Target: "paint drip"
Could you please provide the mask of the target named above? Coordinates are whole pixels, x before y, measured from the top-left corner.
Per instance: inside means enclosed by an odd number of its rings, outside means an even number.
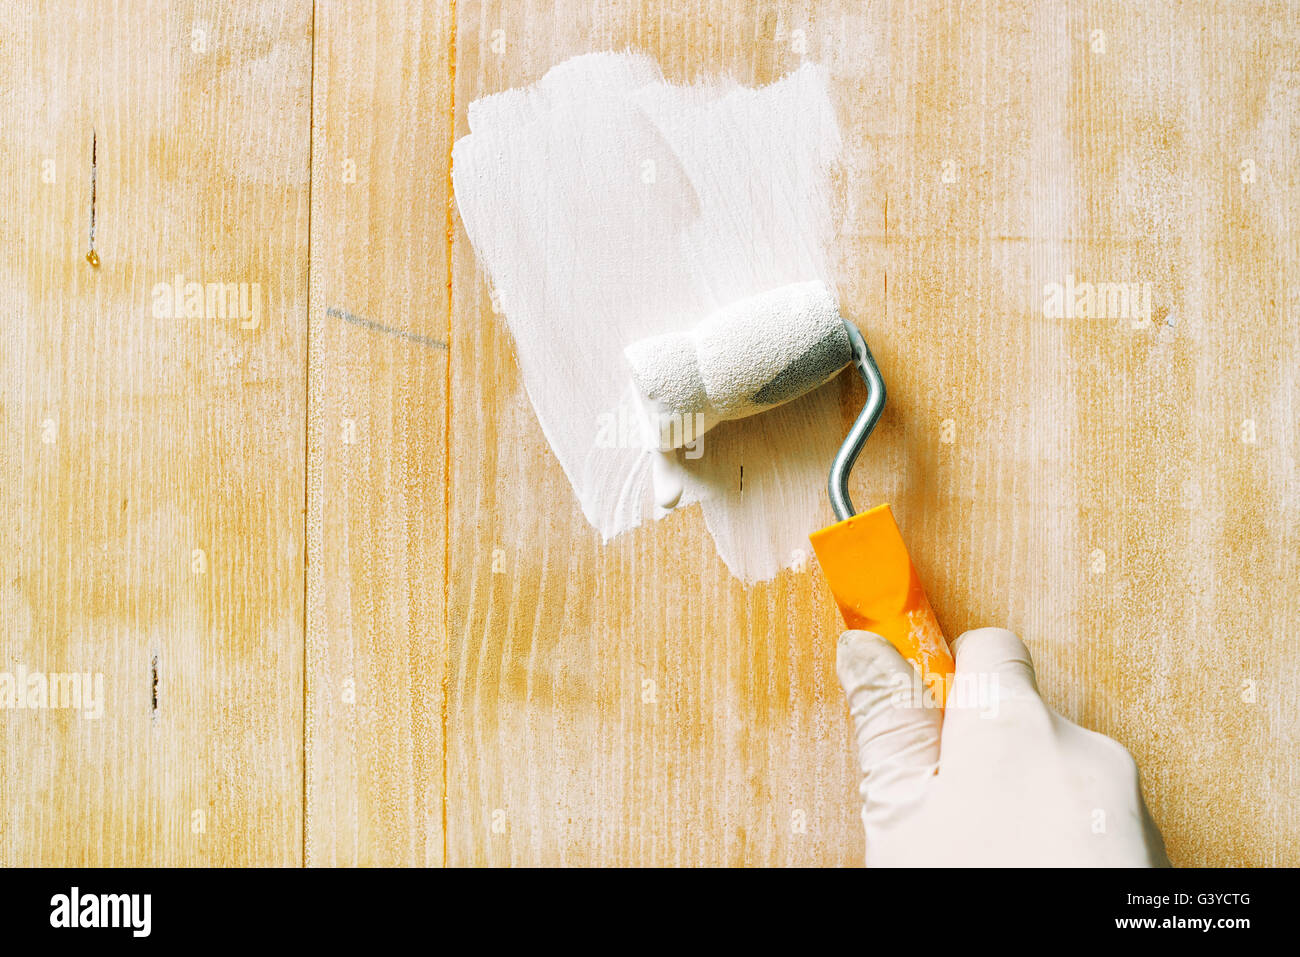
[[[826,521],[823,491],[827,469],[843,436],[837,388],[822,388],[743,422],[682,422],[690,438],[671,450],[645,436],[646,407],[622,350],[645,337],[685,332],[730,305],[787,284],[818,281],[834,289],[828,247],[833,235],[829,178],[842,146],[823,68],[808,63],[771,85],[752,89],[721,78],[685,86],[668,84],[653,60],[633,52],[578,56],[555,67],[531,87],[494,94],[469,104],[469,132],[453,148],[453,186],[465,229],[491,281],[515,343],[524,388],[587,519],[607,540],[674,506],[699,503],[721,559],[745,582],[767,579],[807,554],[807,534]]]

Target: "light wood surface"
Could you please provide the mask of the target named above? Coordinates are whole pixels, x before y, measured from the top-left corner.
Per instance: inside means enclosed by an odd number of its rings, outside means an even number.
[[[854,478],[855,500],[891,501],[945,631],[1005,623],[1028,641],[1045,696],[1067,716],[1119,739],[1138,757],[1148,801],[1178,864],[1300,864],[1300,654],[1298,434],[1300,7],[1293,3],[765,3],[304,1],[279,3],[35,4],[0,22],[0,236],[5,242],[0,461],[0,669],[103,672],[106,712],[98,722],[59,711],[0,711],[0,862],[290,864],[858,864],[863,853],[846,713],[833,670],[838,617],[814,563],[748,589],[728,577],[694,508],[603,545],[583,519],[519,384],[512,348],[449,197],[448,153],[473,98],[537,80],[549,66],[585,50],[642,48],[680,82],[711,72],[766,83],[808,59],[827,64],[846,146],[837,204],[839,297],[866,334],[890,387],[890,404]],[[261,283],[266,309],[256,330],[229,319],[155,319],[150,290],[178,273],[196,281]],[[1151,283],[1152,322],[1045,315],[1044,285],[1075,281]],[[97,136],[97,269],[86,263],[91,132]],[[846,426],[862,396],[847,379],[840,385]]]
[[[225,2],[148,3],[25,3],[0,19],[0,243],[3,247],[0,438],[0,670],[103,674],[105,701],[98,721],[64,710],[0,710],[0,857],[7,865],[292,864],[301,859],[305,366],[309,189],[310,3],[247,3],[236,14]],[[200,283],[259,284],[263,311],[256,329],[204,309],[203,317],[158,318],[152,290],[178,276]],[[87,263],[92,137],[96,140],[96,244],[100,266]]]
[[[309,369],[307,696],[307,863],[325,864],[443,863],[443,689],[446,661],[445,619],[448,319],[448,158],[451,145],[449,48],[451,16],[445,5],[322,3],[317,8],[313,116],[312,243]]]

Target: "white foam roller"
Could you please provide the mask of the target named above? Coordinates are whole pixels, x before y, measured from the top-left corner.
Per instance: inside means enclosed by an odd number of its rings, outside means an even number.
[[[850,344],[833,295],[823,283],[814,281],[784,286],[724,307],[690,330],[639,339],[624,349],[636,384],[656,413],[680,416],[703,415],[708,422],[740,418],[770,409],[819,387],[852,360]]]

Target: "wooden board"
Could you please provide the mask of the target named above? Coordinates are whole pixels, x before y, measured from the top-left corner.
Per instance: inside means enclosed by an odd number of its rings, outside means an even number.
[[[237,15],[222,1],[166,4],[23,3],[0,20],[0,243],[3,247],[0,435],[0,671],[103,675],[103,715],[96,720],[66,709],[0,711],[0,860],[9,865],[294,864],[301,860],[305,338],[309,181],[310,3],[245,3]],[[244,285],[249,318],[201,295],[201,315],[172,315],[154,288],[181,275],[187,282]],[[96,143],[96,268],[87,262],[93,130]],[[251,329],[255,295],[262,313]]]
[[[308,590],[307,861],[319,865],[442,864],[443,690],[445,659],[447,381],[451,11],[443,4],[373,2],[317,4],[313,122],[313,172],[308,500]]]
[[[0,863],[621,864],[858,864],[863,853],[847,718],[834,673],[835,609],[812,561],[748,590],[729,578],[693,508],[604,545],[586,524],[522,394],[512,347],[448,196],[448,154],[473,98],[533,81],[571,54],[632,46],[654,54],[672,80],[724,72],[747,84],[771,81],[809,58],[828,65],[846,146],[836,211],[839,296],[865,332],[890,387],[890,405],[853,480],[857,501],[891,500],[946,631],[1006,623],[1029,642],[1045,696],[1066,715],[1119,739],[1138,756],[1148,799],[1178,864],[1300,864],[1297,788],[1300,483],[1296,473],[1300,320],[1296,117],[1300,115],[1300,5],[1293,3],[980,3],[411,0],[300,3],[32,4],[0,26],[0,221],[5,246],[0,461],[12,479],[0,497],[0,669],[102,670],[108,707],[98,723],[58,711],[0,712],[7,773],[0,777]],[[261,282],[268,303],[262,325],[153,318],[150,291],[179,272],[198,281]],[[1044,291],[1071,282],[1150,284],[1152,318],[1053,316]],[[98,271],[85,263],[91,128],[98,131]],[[846,426],[862,396],[847,379],[840,387]]]
[[[453,280],[452,425],[450,674],[448,693],[448,858],[453,864],[692,864],[851,863],[862,856],[842,701],[834,675],[833,604],[812,566],[748,591],[732,579],[715,553],[697,508],[604,545],[582,516],[560,467],[550,454],[518,380],[508,335],[492,316],[491,301],[462,230],[457,231]],[[484,94],[537,79],[549,65],[588,49],[639,47],[659,57],[671,79],[688,80],[701,70],[728,71],[744,82],[766,82],[797,62],[759,38],[776,25],[770,14],[757,23],[739,4],[720,6],[714,20],[683,4],[527,6],[458,2],[457,81],[458,127],[465,130],[464,105]],[[457,409],[484,410],[480,417],[458,417]]]

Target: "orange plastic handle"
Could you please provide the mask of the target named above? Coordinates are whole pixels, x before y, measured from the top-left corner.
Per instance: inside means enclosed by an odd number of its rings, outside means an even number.
[[[871,631],[885,638],[916,668],[940,707],[945,703],[954,670],[953,657],[928,600],[888,504],[879,506],[811,534],[811,544],[848,628]]]

